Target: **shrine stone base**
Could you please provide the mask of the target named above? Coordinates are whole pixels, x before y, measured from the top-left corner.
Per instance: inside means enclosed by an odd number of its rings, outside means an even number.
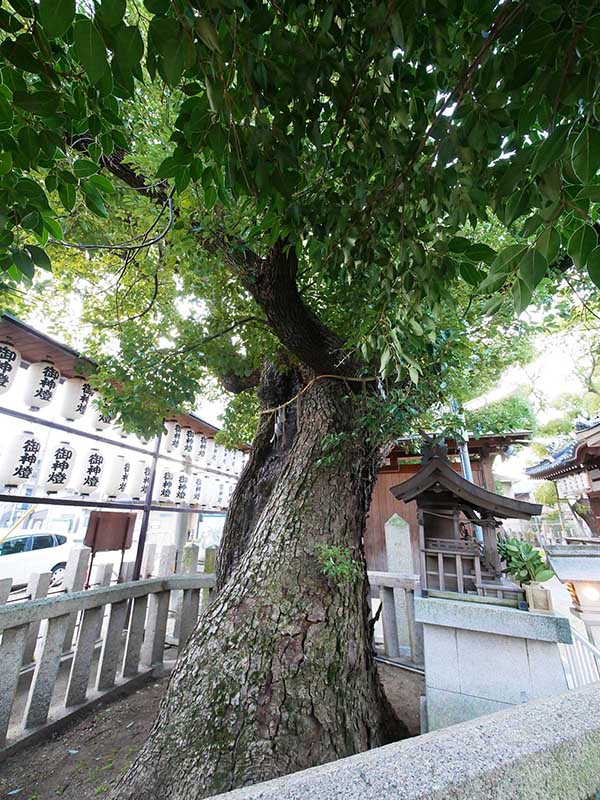
[[[571,643],[569,620],[552,614],[540,614],[504,607],[459,600],[415,597],[415,619],[423,624],[426,696],[426,730],[433,731],[533,700],[565,692],[568,688],[557,643]]]

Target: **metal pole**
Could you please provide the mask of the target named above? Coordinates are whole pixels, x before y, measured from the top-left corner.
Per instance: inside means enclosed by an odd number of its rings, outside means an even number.
[[[146,494],[145,498],[135,563],[132,579],[137,580],[140,578],[143,555],[152,503],[158,459],[162,437],[162,430],[158,433],[152,458],[150,475]]]
[[[474,483],[472,470],[468,448],[468,433],[463,415],[461,415],[461,419],[463,426],[457,435],[457,445],[463,477],[470,482]],[[484,540],[482,528],[475,524],[475,536],[478,542],[482,544]],[[450,404],[453,411],[458,413],[458,405],[455,399],[452,399]],[[458,437],[462,438],[462,442],[459,441]]]

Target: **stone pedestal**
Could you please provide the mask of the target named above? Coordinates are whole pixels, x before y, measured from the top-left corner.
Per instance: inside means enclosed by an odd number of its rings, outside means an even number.
[[[568,689],[557,643],[571,643],[570,625],[566,618],[548,614],[539,614],[475,602],[417,597],[415,601],[416,620],[423,623],[428,731],[432,731],[529,701],[564,692]]]

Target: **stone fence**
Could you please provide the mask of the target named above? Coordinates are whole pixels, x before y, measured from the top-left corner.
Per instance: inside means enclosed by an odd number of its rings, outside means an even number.
[[[194,628],[198,617],[202,592],[206,600],[214,585],[214,575],[196,573],[146,579],[0,606],[0,751],[4,746],[4,754],[36,736],[92,703],[140,679],[146,679],[162,667],[170,609],[177,608],[170,644],[184,643]],[[23,660],[35,653],[35,659],[30,666]]]
[[[382,608],[377,612],[381,619],[383,652],[385,656],[398,662],[419,665],[423,665],[423,629],[421,624],[415,621],[415,595],[419,593],[420,587],[419,576],[415,574],[368,571],[370,601],[380,599]]]
[[[529,703],[321,766],[263,783],[215,796],[210,800],[372,800],[541,800],[592,800],[600,790],[600,683],[567,694]]]

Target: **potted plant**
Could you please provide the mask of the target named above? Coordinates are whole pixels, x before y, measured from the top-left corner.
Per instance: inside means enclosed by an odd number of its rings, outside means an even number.
[[[528,542],[515,538],[503,538],[498,540],[498,553],[506,565],[503,571],[507,573],[524,588],[526,596],[530,609],[545,612],[552,611],[551,591],[540,585],[554,576],[553,570],[549,568],[541,551],[535,548]]]

